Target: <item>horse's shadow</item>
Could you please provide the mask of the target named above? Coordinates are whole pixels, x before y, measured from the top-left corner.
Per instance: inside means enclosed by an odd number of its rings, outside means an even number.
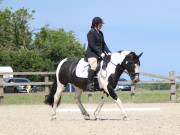
[[[94,119],[90,119],[89,121],[122,121],[122,119],[118,118],[98,118]]]
[[[133,120],[137,121],[142,120],[137,118],[135,119],[128,119],[124,120],[121,118],[95,118],[93,119],[88,120],[91,121],[128,121]]]

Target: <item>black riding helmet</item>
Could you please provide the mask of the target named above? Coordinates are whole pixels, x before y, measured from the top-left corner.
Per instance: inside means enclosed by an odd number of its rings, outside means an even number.
[[[91,29],[92,28],[93,28],[98,25],[100,24],[104,24],[103,20],[99,17],[94,17],[92,21]]]

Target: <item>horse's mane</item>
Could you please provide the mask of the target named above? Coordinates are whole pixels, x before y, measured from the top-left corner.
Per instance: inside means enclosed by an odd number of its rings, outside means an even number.
[[[138,57],[135,52],[131,51],[130,50],[130,54],[136,57]],[[118,53],[122,53],[123,51],[127,51],[125,50],[121,50],[119,51],[118,52]]]

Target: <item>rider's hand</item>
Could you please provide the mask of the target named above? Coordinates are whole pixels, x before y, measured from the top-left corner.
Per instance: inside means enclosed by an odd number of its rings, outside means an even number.
[[[101,53],[101,57],[102,59],[106,56],[105,55],[104,53]]]
[[[108,56],[112,54],[110,51],[107,55],[108,55]]]

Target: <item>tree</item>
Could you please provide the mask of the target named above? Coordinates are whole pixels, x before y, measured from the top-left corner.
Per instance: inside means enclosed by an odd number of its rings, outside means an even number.
[[[12,56],[11,58],[11,56],[12,50],[2,47],[0,49],[0,66],[12,66],[11,61]]]
[[[12,53],[13,57],[13,66],[16,71],[26,72],[29,71],[27,72],[36,71],[51,71],[55,68],[53,67],[54,63],[48,59],[43,59],[39,54],[39,53],[33,50],[30,50],[26,48],[22,48],[20,49],[16,52],[13,55]],[[16,68],[17,66],[18,70]]]
[[[85,50],[77,40],[75,37],[75,34],[72,32],[65,32],[64,29],[62,29],[54,30],[47,27],[43,27],[36,35],[34,43],[35,47],[39,50],[40,50],[41,54],[45,56],[43,57],[49,58],[56,63],[56,65],[58,64],[61,59],[68,57],[84,57],[84,54]]]
[[[26,9],[22,8],[12,12],[12,9],[8,9],[0,10],[0,66],[12,66],[14,70],[19,72],[26,71],[51,71],[55,70],[60,60],[66,57],[83,57],[85,50],[76,38],[74,32],[66,32],[62,29],[55,30],[51,29],[46,26],[41,28],[40,32],[36,33],[35,40],[32,39],[32,33],[29,27],[29,21],[33,20],[33,15],[34,11],[30,12]]]
[[[30,31],[30,30],[28,22],[33,19],[33,15],[34,11],[33,10],[30,14],[27,9],[22,8],[20,9],[19,9],[14,12],[10,9],[5,9],[1,11],[0,12],[0,46],[9,47],[15,49],[19,48],[23,46],[24,47],[29,47],[32,41],[32,34]]]
[[[4,49],[1,48],[0,59],[0,66],[12,66],[14,71],[24,72],[39,71],[53,71],[54,69],[54,62],[49,59],[43,59],[43,58],[38,52],[34,50],[30,50],[26,48],[20,48],[20,49],[16,51]]]

